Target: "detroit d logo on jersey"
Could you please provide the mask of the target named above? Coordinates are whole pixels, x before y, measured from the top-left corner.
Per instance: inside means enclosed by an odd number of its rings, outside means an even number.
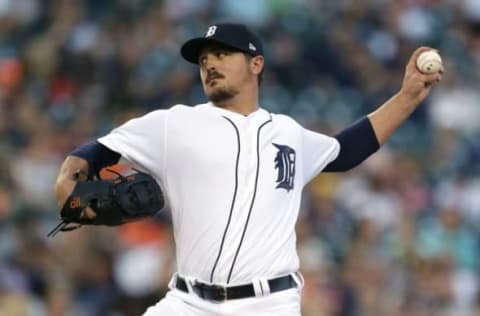
[[[276,180],[277,184],[276,188],[282,188],[287,190],[287,192],[294,188],[295,166],[295,150],[285,145],[281,145],[273,143],[273,144],[278,150],[274,160],[275,165],[275,169],[278,169],[278,175]]]

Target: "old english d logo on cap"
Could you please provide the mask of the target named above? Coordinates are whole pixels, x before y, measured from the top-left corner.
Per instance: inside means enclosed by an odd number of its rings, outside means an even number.
[[[217,28],[217,26],[213,25],[215,26],[210,26],[207,31],[205,35],[205,37],[210,37],[214,35]]]

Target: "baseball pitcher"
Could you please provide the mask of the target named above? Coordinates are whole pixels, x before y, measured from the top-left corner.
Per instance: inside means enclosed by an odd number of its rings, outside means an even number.
[[[259,105],[259,88],[265,59],[262,40],[243,24],[224,23],[209,26],[202,37],[189,40],[181,47],[181,55],[188,61],[198,65],[203,88],[209,102],[192,106],[179,104],[165,110],[157,110],[129,121],[96,140],[76,149],[64,160],[54,189],[64,223],[97,224],[118,224],[153,213],[167,203],[171,209],[176,247],[177,272],[172,276],[168,295],[145,311],[146,316],[250,315],[301,316],[301,294],[303,283],[296,248],[295,225],[299,210],[302,190],[306,183],[322,171],[346,171],[358,165],[378,149],[429,93],[433,84],[443,79],[443,68],[432,74],[421,73],[414,64],[420,53],[432,48],[421,47],[413,53],[407,65],[400,90],[375,111],[357,121],[334,137],[307,130],[287,115],[270,113]],[[118,162],[121,157],[137,168],[143,184],[138,188],[136,183],[120,177],[118,182],[77,181],[80,173],[91,179],[104,167]],[[136,203],[128,208],[118,202],[123,194],[130,194]],[[120,184],[134,187],[119,194],[115,186]],[[99,203],[99,197],[122,208],[104,207],[109,203]],[[83,203],[70,203],[80,196]],[[61,231],[69,226],[60,226]]]

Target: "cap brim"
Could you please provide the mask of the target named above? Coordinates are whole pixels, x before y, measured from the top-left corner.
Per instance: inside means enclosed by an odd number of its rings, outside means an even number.
[[[198,64],[198,59],[202,50],[207,44],[212,43],[219,43],[219,42],[211,39],[203,38],[195,38],[186,42],[181,48],[181,54],[185,60],[195,64]]]

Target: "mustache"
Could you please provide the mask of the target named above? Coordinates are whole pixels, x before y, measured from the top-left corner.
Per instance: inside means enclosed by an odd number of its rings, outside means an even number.
[[[225,77],[221,74],[217,72],[209,72],[207,75],[205,82],[207,84],[208,84],[213,80],[217,79],[221,79]]]

